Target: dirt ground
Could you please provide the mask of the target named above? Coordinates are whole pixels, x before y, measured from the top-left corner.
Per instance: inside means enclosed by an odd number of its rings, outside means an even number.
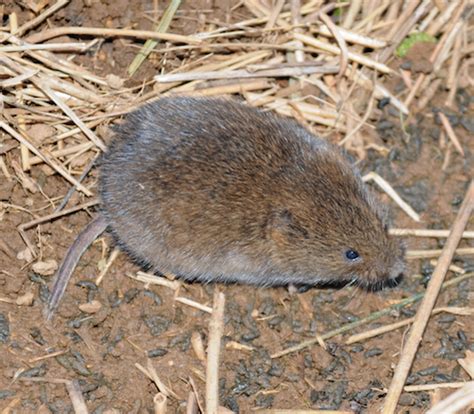
[[[64,383],[34,382],[37,377],[76,379],[91,413],[152,413],[156,386],[137,368],[150,358],[162,381],[177,395],[168,401],[169,412],[184,413],[192,379],[202,399],[205,386],[205,363],[198,358],[191,344],[191,337],[198,334],[206,344],[209,314],[175,301],[175,290],[160,286],[143,284],[129,277],[140,269],[121,252],[98,287],[94,282],[114,246],[109,236],[99,238],[82,258],[52,325],[44,322],[41,315],[51,287],[52,276],[42,269],[35,271],[30,260],[19,255],[26,247],[17,230],[18,225],[52,212],[51,199],[56,200],[70,189],[68,183],[57,175],[49,175],[38,165],[29,174],[43,189],[35,193],[27,192],[18,180],[7,181],[0,173],[0,240],[8,246],[0,250],[0,297],[10,299],[34,297],[28,307],[0,300],[0,407],[13,413],[66,413],[74,411]],[[317,345],[274,359],[271,354],[334,329],[424,291],[434,266],[429,259],[410,260],[406,277],[399,286],[371,294],[350,286],[342,289],[315,289],[295,294],[284,288],[259,288],[237,285],[219,287],[227,298],[220,379],[220,403],[236,413],[248,413],[267,408],[343,410],[358,413],[378,413],[396,366],[406,332],[404,328],[347,346],[344,341],[352,334],[415,315],[418,303],[391,312],[377,321],[326,341],[326,350]],[[453,222],[472,175],[474,146],[473,125],[474,89],[459,88],[453,109],[443,107],[445,92],[441,89],[421,113],[414,113],[404,124],[389,106],[381,106],[377,118],[369,121],[375,126],[374,139],[391,150],[385,157],[373,149],[359,165],[363,173],[374,171],[386,178],[423,219],[417,224],[373,185],[380,198],[391,206],[394,227],[448,229]],[[457,361],[474,349],[474,331],[472,317],[441,312],[431,318],[408,381],[412,385],[465,381],[470,378]],[[90,2],[74,0],[48,19],[52,26],[130,27],[148,30],[154,25],[148,17],[153,2],[106,1]],[[95,214],[93,207],[32,228],[26,233],[39,246],[41,261],[60,261],[73,239]],[[105,41],[97,53],[76,56],[74,61],[101,75],[112,73],[126,78],[126,69],[138,50],[120,39]],[[185,1],[169,32],[187,34],[201,30],[197,10],[205,10],[206,19],[225,22],[246,9],[229,10],[238,2]],[[452,151],[449,165],[443,170],[444,156],[439,147],[441,128],[438,112],[442,111],[449,117],[465,155]],[[472,278],[443,290],[436,306],[473,307]],[[151,57],[128,86],[138,85],[160,71],[169,72],[191,56]],[[435,397],[431,391],[402,393],[398,413],[424,413]],[[183,284],[178,295],[211,306],[215,285]],[[407,249],[441,249],[444,239],[406,238]],[[5,0],[4,18],[15,10],[21,22],[32,18],[31,12],[14,1]],[[391,63],[392,67],[426,60],[429,45]],[[474,272],[473,256],[456,257],[453,263],[466,272]],[[94,300],[102,305],[96,313],[82,312],[78,307]],[[401,93],[404,83],[388,78],[386,88]],[[4,155],[8,166],[19,157],[17,147]],[[84,182],[90,189],[97,180],[97,172],[94,168]],[[82,195],[74,194],[69,206],[86,201]],[[7,134],[0,134],[2,144],[16,144]],[[474,247],[473,241],[462,240],[460,247]],[[474,230],[472,217],[467,229]],[[458,275],[449,271],[448,280]]]

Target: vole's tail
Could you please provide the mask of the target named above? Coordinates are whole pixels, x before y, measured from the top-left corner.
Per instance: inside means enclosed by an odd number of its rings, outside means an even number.
[[[78,262],[83,254],[92,243],[100,234],[104,232],[107,226],[106,220],[100,215],[94,219],[82,230],[68,250],[56,274],[54,283],[48,303],[44,313],[46,320],[50,320],[59,304],[68,284],[70,278]]]

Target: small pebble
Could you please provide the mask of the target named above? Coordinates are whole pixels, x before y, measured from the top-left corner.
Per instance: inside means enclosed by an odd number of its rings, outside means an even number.
[[[254,340],[259,337],[260,337],[260,331],[259,333],[256,329],[255,331],[251,331],[242,335],[241,336],[241,340],[245,342],[249,342]]]
[[[168,329],[171,322],[170,320],[160,315],[144,315],[143,318],[145,324],[148,328],[152,336],[159,336]]]
[[[292,327],[292,331],[295,333],[301,333],[304,331],[304,327],[301,321],[297,320],[293,320],[291,324]]]
[[[2,400],[8,398],[9,398],[15,395],[15,393],[14,391],[6,390],[0,390],[0,400]]]
[[[38,295],[41,302],[46,303],[49,301],[50,295],[50,291],[47,285],[45,284],[40,284],[39,289],[39,295]]]
[[[466,349],[466,343],[462,341],[457,338],[450,338],[454,349],[457,351],[462,351]]]
[[[411,406],[415,405],[416,401],[415,397],[412,394],[408,393],[402,393],[399,399],[399,404],[403,406]]]
[[[351,347],[350,351],[356,353],[362,352],[364,349],[363,345],[361,344],[356,344]]]
[[[377,130],[380,131],[385,131],[383,130],[391,129],[395,127],[395,125],[392,121],[386,120],[381,120],[377,125]]]
[[[124,299],[125,303],[130,303],[139,295],[140,291],[138,288],[132,288],[128,290],[127,290],[124,295]]]
[[[98,301],[97,300],[93,300],[93,301],[82,304],[78,306],[81,311],[88,314],[92,314],[96,313],[102,308],[102,304]]]
[[[223,400],[223,405],[232,411],[233,413],[238,414],[240,413],[240,409],[236,399],[232,396],[228,396],[224,399]]]
[[[82,356],[77,356],[81,354],[79,354],[76,352],[73,356],[72,352],[71,354],[60,355],[56,357],[57,362],[65,368],[73,371],[77,374],[83,376],[89,376],[93,373],[86,367],[85,361]]]
[[[378,109],[382,109],[387,106],[390,102],[390,98],[388,97],[384,97],[378,101],[377,107]]]
[[[89,280],[81,280],[76,283],[76,286],[89,290],[92,290],[97,291],[98,289],[98,287],[93,281]]]
[[[27,377],[25,378],[32,377],[42,377],[46,374],[48,369],[46,363],[44,363],[36,367],[31,368],[22,372],[20,375],[22,377]]]
[[[462,370],[460,365],[456,364],[452,370],[450,376],[452,381],[455,381],[460,379],[461,373],[461,369],[464,373],[464,370]]]
[[[400,64],[400,68],[404,70],[411,70],[413,64],[411,60],[405,60]]]
[[[157,294],[151,290],[144,290],[144,295],[150,298],[154,301],[155,305],[160,306],[162,305],[162,298]]]
[[[33,328],[30,333],[31,337],[33,338],[35,342],[42,346],[46,344],[46,342],[41,333],[40,329],[36,327],[37,328]]]
[[[464,331],[460,330],[457,333],[457,335],[458,339],[464,343],[467,343],[468,341],[467,337]]]
[[[439,382],[443,383],[450,382],[453,380],[448,376],[446,374],[438,373],[433,378],[434,382]]]
[[[9,322],[6,316],[2,313],[0,313],[0,343],[5,343],[8,341],[10,334]]]
[[[364,357],[367,358],[368,358],[381,355],[383,354],[383,350],[380,348],[371,348],[364,353]]]
[[[465,358],[466,356],[464,352],[447,352],[441,357],[444,359],[454,361]]]
[[[419,375],[415,373],[408,376],[406,382],[407,385],[411,385],[417,383],[420,379]]]
[[[445,325],[449,325],[456,320],[456,316],[455,315],[447,314],[446,315],[442,315],[442,316],[438,318],[438,323]]]
[[[260,408],[271,408],[274,400],[274,396],[273,395],[269,395],[259,394],[256,399],[255,402],[256,406]]]
[[[267,323],[270,328],[274,328],[281,324],[284,320],[284,317],[280,315],[278,315],[268,320]]]
[[[42,276],[49,276],[54,274],[58,267],[58,266],[57,262],[53,259],[48,259],[48,260],[37,262],[32,265],[32,268],[34,272]]]
[[[440,349],[435,352],[434,351],[433,357],[436,358],[443,358],[448,351],[445,347],[441,347]]]
[[[83,322],[91,318],[90,317],[90,316],[81,316],[77,318],[70,320],[67,325],[71,328],[76,329],[80,328]]]
[[[108,296],[109,305],[110,303],[111,308],[115,308],[119,306],[122,302],[122,298],[120,296],[118,291],[117,290],[113,292]]]
[[[283,374],[283,370],[281,366],[276,362],[275,361],[271,363],[273,364],[268,372],[268,374],[275,377],[279,377]]]
[[[162,357],[168,353],[168,350],[167,350],[163,348],[158,348],[151,350],[147,351],[147,356],[150,358]]]
[[[286,378],[289,382],[298,383],[301,381],[301,377],[297,374],[288,374],[286,377]]]
[[[174,337],[170,340],[168,345],[170,348],[177,347],[182,352],[186,352],[189,348],[191,344],[191,334],[187,332],[183,333]]]
[[[465,112],[469,106],[472,100],[471,96],[470,95],[467,90],[463,88],[459,88],[456,93],[455,98],[457,104],[460,111],[461,112]]]
[[[471,116],[463,116],[460,121],[460,123],[469,133],[473,134],[474,132],[474,118]]]
[[[437,365],[432,367],[429,367],[421,370],[417,372],[418,375],[423,376],[429,376],[434,374],[437,373],[438,369]]]
[[[34,282],[32,283],[42,284],[42,285],[46,284],[45,280],[39,275],[35,273],[29,273],[28,276],[30,281]]]

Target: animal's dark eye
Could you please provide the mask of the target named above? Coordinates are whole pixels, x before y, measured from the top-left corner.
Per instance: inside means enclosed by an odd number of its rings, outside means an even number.
[[[358,252],[354,250],[350,249],[345,252],[345,254],[346,258],[351,261],[353,261],[359,258],[360,257]]]

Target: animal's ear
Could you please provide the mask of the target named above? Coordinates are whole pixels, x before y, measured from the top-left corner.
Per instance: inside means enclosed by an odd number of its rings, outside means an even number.
[[[287,244],[292,244],[296,241],[309,238],[309,234],[305,227],[299,223],[297,218],[286,208],[274,210],[270,215],[266,229],[268,238],[278,245]]]
[[[369,190],[367,195],[369,203],[381,221],[383,225],[385,230],[387,230],[391,223],[391,219],[390,210],[388,206],[384,204],[379,202],[373,192]]]
[[[290,227],[293,222],[293,215],[288,209],[282,208],[280,209],[276,209],[271,212],[266,223],[266,227],[265,229],[267,238],[275,243],[279,245],[288,243],[288,238]]]

